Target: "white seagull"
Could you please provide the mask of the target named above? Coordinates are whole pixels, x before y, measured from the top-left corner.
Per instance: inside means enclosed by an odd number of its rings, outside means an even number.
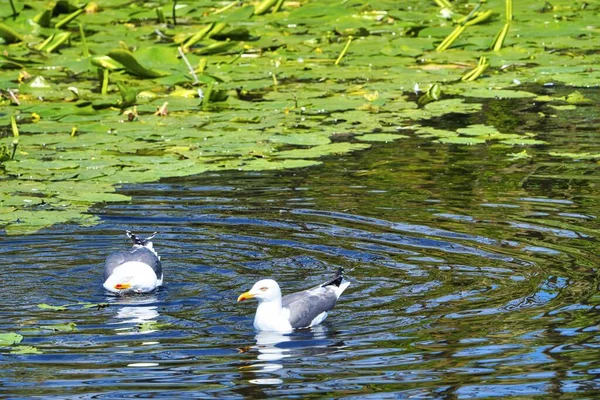
[[[133,293],[147,293],[162,285],[163,281],[163,273],[160,258],[154,249],[151,241],[157,233],[145,239],[139,237],[127,230],[126,235],[133,241],[133,247],[127,251],[122,251],[109,255],[105,262],[104,269],[104,288],[109,291],[118,294]]]
[[[276,281],[269,279],[261,280],[254,284],[251,290],[240,295],[236,301],[240,302],[254,297],[259,301],[254,321],[254,328],[259,331],[290,332],[294,329],[311,327],[320,324],[327,316],[327,312],[332,309],[343,292],[350,284],[350,282],[343,282],[343,268],[340,267],[334,277],[328,281],[316,287],[287,295],[282,297],[280,288]]]

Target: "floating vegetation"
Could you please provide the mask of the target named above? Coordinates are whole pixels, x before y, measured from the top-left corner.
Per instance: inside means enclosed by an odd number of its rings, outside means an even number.
[[[70,308],[81,309],[87,309],[94,308],[101,309],[109,306],[109,303],[93,303],[80,302],[72,304],[68,304],[57,306],[50,305],[43,303],[37,305],[38,308],[46,310],[57,311],[65,311]]]
[[[139,333],[149,333],[157,331],[163,329],[168,328],[172,326],[172,324],[166,323],[159,323],[156,321],[146,321],[142,323],[137,325],[136,328]]]
[[[547,143],[522,129],[507,133],[496,131],[493,123],[486,127],[463,126],[464,130],[429,129],[431,119],[481,112],[483,103],[515,98],[553,104],[548,113],[578,111],[569,106],[588,107],[593,103],[576,92],[567,97],[542,99],[520,87],[543,84],[594,85],[600,80],[599,55],[596,48],[597,9],[566,2],[548,4],[551,13],[507,0],[495,0],[454,9],[448,1],[370,2],[368,7],[358,7],[355,3],[326,0],[320,2],[265,0],[249,5],[244,2],[196,2],[191,6],[136,1],[123,7],[121,1],[108,0],[98,4],[19,2],[0,11],[0,121],[0,225],[9,234],[31,233],[56,223],[96,224],[99,219],[87,211],[94,203],[127,202],[130,198],[115,192],[119,185],[215,171],[303,168],[320,164],[320,157],[366,150],[372,145],[416,137],[442,145],[476,145],[493,142],[506,146],[533,146]]]
[[[42,354],[44,353],[37,348],[33,346],[16,346],[11,349],[10,353],[13,354],[19,355],[30,354]]]
[[[64,324],[56,324],[50,325],[40,326],[41,329],[54,331],[55,332],[70,332],[76,330],[76,324],[72,322]]]
[[[8,332],[10,333],[0,333],[0,346],[9,346],[11,345],[20,343],[22,341],[23,337],[22,335],[12,332]]]

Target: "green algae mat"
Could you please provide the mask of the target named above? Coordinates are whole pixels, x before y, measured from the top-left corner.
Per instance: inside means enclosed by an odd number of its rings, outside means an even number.
[[[495,145],[508,147],[507,156],[515,160],[528,158],[528,146],[543,147],[546,142],[522,126],[506,133],[491,125],[477,124],[448,129],[430,123],[453,115],[485,112],[485,105],[504,99],[517,98],[567,111],[591,104],[576,88],[597,85],[600,78],[598,43],[600,4],[568,1],[537,2],[391,1],[230,1],[150,2],[112,0],[95,3],[0,0],[0,226],[9,234],[26,234],[56,223],[94,224],[99,220],[87,210],[97,202],[126,202],[130,198],[116,192],[119,185],[225,170],[273,170],[318,166],[321,157],[368,149],[375,142],[399,143],[409,137],[444,145]],[[538,96],[532,88],[550,84],[574,87],[566,97]],[[599,159],[599,154],[553,151],[549,157]]]

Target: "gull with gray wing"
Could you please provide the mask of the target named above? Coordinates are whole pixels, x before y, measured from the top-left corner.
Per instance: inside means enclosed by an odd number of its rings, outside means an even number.
[[[327,316],[327,312],[332,309],[343,292],[350,284],[350,282],[343,282],[343,268],[340,267],[334,277],[323,284],[307,290],[290,294],[282,297],[280,288],[276,281],[269,279],[260,280],[253,286],[251,290],[242,294],[238,298],[238,302],[253,298],[258,299],[258,305],[254,321],[254,328],[259,331],[290,332],[294,329],[311,327],[320,324]]]

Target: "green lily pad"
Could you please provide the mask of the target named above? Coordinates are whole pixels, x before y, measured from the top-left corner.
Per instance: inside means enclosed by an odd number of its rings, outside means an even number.
[[[486,141],[487,140],[481,138],[475,137],[467,137],[457,136],[455,137],[449,137],[439,138],[438,140],[440,143],[449,144],[472,145],[485,143]]]
[[[372,134],[358,135],[354,137],[358,140],[368,142],[392,142],[392,141],[404,138],[409,138],[405,135],[395,134],[386,134],[382,133],[380,134]]]
[[[462,94],[467,97],[488,98],[504,99],[519,98],[531,98],[538,96],[534,93],[523,91],[514,90],[494,89],[474,89],[472,90],[466,91]]]
[[[33,346],[17,346],[12,348],[10,353],[19,355],[22,354],[43,354],[43,352]]]
[[[497,129],[491,126],[483,125],[479,124],[477,125],[471,125],[465,128],[461,128],[457,129],[457,133],[470,136],[489,136],[494,135],[499,133]]]
[[[593,102],[589,99],[585,98],[579,91],[575,91],[575,92],[569,94],[566,98],[566,102],[570,104],[589,104]]]
[[[364,150],[371,146],[367,144],[355,143],[332,143],[330,144],[320,145],[305,149],[297,149],[281,151],[275,155],[279,158],[316,158],[329,155],[343,154],[358,150]]]
[[[56,197],[60,199],[69,200],[76,202],[91,203],[123,202],[127,202],[131,200],[130,196],[114,193],[91,193],[86,193],[73,194],[65,193],[58,193]]]
[[[331,143],[329,137],[321,134],[309,133],[304,134],[297,134],[275,135],[270,137],[269,140],[274,143],[278,143],[294,145],[303,145],[308,146],[325,145]]]
[[[161,72],[143,67],[136,59],[134,55],[130,52],[126,50],[121,49],[113,50],[107,54],[109,57],[123,65],[128,72],[134,75],[144,78],[160,78],[168,74]]]
[[[22,335],[15,333],[11,332],[9,333],[0,333],[0,346],[7,346],[20,343],[22,341],[23,337]]]
[[[550,155],[556,157],[560,157],[573,159],[584,160],[591,160],[600,159],[600,153],[590,153],[584,152],[580,153],[562,152],[549,152]]]
[[[165,323],[159,323],[156,321],[147,321],[142,323],[137,326],[138,332],[143,333],[147,333],[152,332],[166,328],[173,326],[171,325],[173,324]]]
[[[523,151],[516,153],[512,153],[508,154],[509,159],[514,160],[530,159],[532,156],[528,154],[527,150],[523,150]]]
[[[42,304],[38,304],[37,307],[41,309],[45,309],[55,311],[63,311],[67,309],[67,307],[65,306],[54,306],[43,303]]]
[[[511,139],[501,140],[500,143],[510,145],[540,145],[547,144],[547,142],[542,140],[535,139],[529,138],[515,138]]]
[[[76,324],[72,322],[71,323],[61,324],[48,325],[40,326],[40,328],[48,330],[52,330],[58,332],[70,332],[76,330]]]

